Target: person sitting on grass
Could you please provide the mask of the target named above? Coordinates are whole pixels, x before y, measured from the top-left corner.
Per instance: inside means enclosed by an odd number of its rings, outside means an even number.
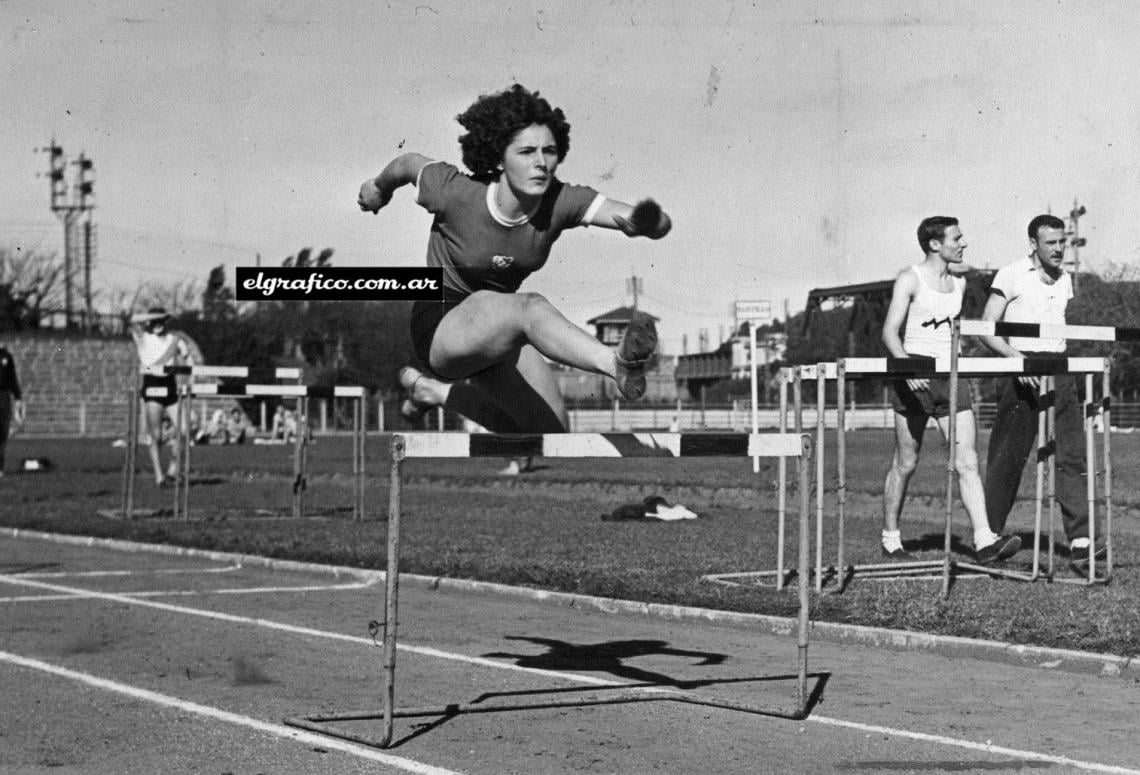
[[[246,440],[248,425],[246,416],[240,407],[236,406],[230,409],[226,425],[226,444],[243,444]]]

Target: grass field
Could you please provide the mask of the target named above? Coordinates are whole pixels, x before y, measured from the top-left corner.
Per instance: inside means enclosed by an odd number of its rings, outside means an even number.
[[[764,587],[725,587],[700,580],[704,574],[774,569],[776,534],[775,461],[765,461],[756,475],[748,459],[719,458],[653,459],[538,461],[540,470],[518,477],[497,477],[498,459],[410,460],[405,464],[403,572],[470,578],[627,599],[781,615],[795,614],[796,594]],[[0,481],[0,523],[8,526],[179,545],[372,568],[384,568],[387,494],[387,436],[368,439],[367,521],[351,520],[350,442],[347,437],[319,437],[312,450],[305,520],[291,519],[292,450],[278,446],[202,447],[194,448],[190,522],[171,520],[172,490],[158,490],[144,473],[139,475],[136,508],[154,509],[155,515],[126,521],[98,514],[120,509],[122,452],[105,439],[14,439],[9,446],[9,475]],[[1134,476],[1140,456],[1140,439],[1123,434],[1113,437],[1114,575],[1110,585],[1090,588],[1049,582],[1026,583],[988,578],[959,578],[946,600],[939,581],[856,579],[841,595],[828,592],[813,598],[813,619],[1136,656],[1140,651],[1140,612],[1134,602],[1140,589],[1136,516],[1140,503],[1140,484]],[[859,431],[848,436],[847,562],[877,562],[883,474],[890,455],[890,436],[885,431]],[[931,432],[903,514],[903,539],[924,558],[938,558],[944,518],[945,457],[937,435]],[[700,513],[700,520],[673,523],[601,521],[600,514],[655,493]],[[1028,469],[1010,525],[1029,543],[1032,526],[1033,469]],[[835,513],[834,436],[827,439],[826,518],[831,526]],[[10,473],[24,457],[48,457],[56,467],[47,473]],[[957,546],[969,543],[969,521],[956,503],[954,520]],[[794,562],[796,501],[792,496],[787,557]],[[1063,551],[1058,558],[1058,577],[1074,578]],[[834,527],[826,530],[825,558],[834,558]],[[1010,566],[1028,567],[1030,552],[1022,551]]]

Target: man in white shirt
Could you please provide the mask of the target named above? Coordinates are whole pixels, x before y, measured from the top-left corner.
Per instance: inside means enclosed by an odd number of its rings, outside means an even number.
[[[1030,254],[998,270],[993,280],[982,319],[989,321],[1065,325],[1067,303],[1074,296],[1071,278],[1062,267],[1066,244],[1065,223],[1054,215],[1038,215],[1028,225]],[[1037,377],[1023,376],[1004,379],[999,390],[997,412],[989,442],[985,488],[987,513],[992,530],[1002,531],[1019,489],[1025,463],[1037,437],[1039,402]],[[1088,504],[1086,498],[1083,417],[1074,375],[1066,374],[1054,376],[1057,493],[1075,572],[1088,574],[1090,545]],[[1066,340],[1057,338],[1030,338],[986,336],[981,339],[1001,357],[1057,356],[1066,352]],[[1096,560],[1106,558],[1104,545],[1096,547]]]

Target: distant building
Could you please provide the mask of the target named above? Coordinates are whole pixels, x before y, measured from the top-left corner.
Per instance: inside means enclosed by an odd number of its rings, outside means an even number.
[[[675,377],[678,393],[683,397],[695,399],[700,397],[702,388],[724,381],[738,379],[751,379],[751,350],[748,323],[740,326],[731,338],[719,345],[715,351],[678,356]],[[785,332],[759,334],[757,338],[757,358],[758,378],[764,380],[763,371],[768,364],[785,359],[787,339]]]

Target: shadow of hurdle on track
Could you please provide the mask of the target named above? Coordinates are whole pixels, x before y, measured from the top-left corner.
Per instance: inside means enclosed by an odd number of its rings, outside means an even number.
[[[441,727],[458,716],[479,713],[496,713],[651,702],[673,701],[791,720],[803,720],[820,704],[831,672],[808,673],[810,688],[803,709],[788,710],[763,706],[755,702],[717,696],[695,690],[717,686],[798,682],[798,674],[720,678],[678,678],[627,664],[627,660],[648,655],[697,659],[696,665],[719,665],[727,659],[727,654],[677,649],[660,640],[628,640],[580,644],[539,637],[507,636],[509,640],[523,641],[547,647],[547,652],[537,655],[511,654],[498,652],[481,655],[485,658],[504,658],[521,667],[553,671],[584,671],[609,673],[624,682],[610,686],[538,689],[482,693],[470,702],[394,709],[392,718],[428,718],[432,720],[414,725],[410,732],[386,745],[370,733],[368,722],[383,720],[383,711],[370,710],[287,718],[285,724],[374,747],[389,748],[401,745]]]

